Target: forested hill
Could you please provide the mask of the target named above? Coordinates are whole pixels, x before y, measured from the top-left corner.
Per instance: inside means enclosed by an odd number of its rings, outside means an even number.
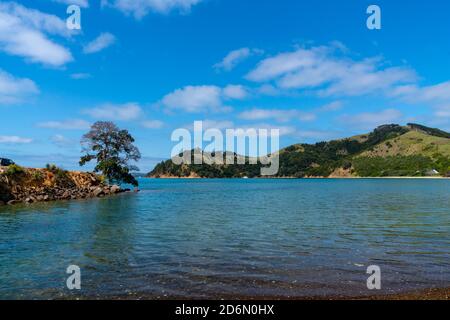
[[[417,124],[409,124],[405,126],[392,124],[380,126],[370,133],[343,139],[313,144],[296,144],[279,151],[280,167],[277,177],[291,177],[295,178],[310,177],[348,177],[427,176],[450,176],[450,134],[444,131]],[[260,165],[236,165],[175,165],[170,159],[157,165],[153,171],[148,174],[149,177],[186,177],[217,178],[260,177]]]

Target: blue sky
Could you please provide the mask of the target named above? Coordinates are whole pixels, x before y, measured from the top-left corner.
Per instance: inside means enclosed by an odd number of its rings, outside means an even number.
[[[175,143],[169,139],[174,129],[191,126],[194,120],[201,120],[210,128],[279,128],[282,134],[281,146],[302,142],[313,142],[363,133],[381,124],[416,122],[450,131],[450,19],[450,3],[441,0],[419,1],[369,1],[359,0],[337,1],[263,0],[107,0],[35,0],[15,2],[0,1],[0,156],[7,156],[26,166],[42,166],[51,161],[69,169],[76,169],[80,151],[80,139],[92,123],[99,120],[111,120],[132,133],[144,157],[139,165],[143,172],[151,169],[159,160],[168,158]],[[69,31],[65,25],[67,4],[81,5],[81,31]],[[382,11],[382,30],[368,30],[366,9],[371,4],[378,4]]]

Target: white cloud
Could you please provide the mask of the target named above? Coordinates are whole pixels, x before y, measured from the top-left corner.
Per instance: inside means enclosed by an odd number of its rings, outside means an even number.
[[[450,121],[450,105],[444,105],[446,106],[441,106],[437,107],[434,113],[435,116],[442,119],[449,119]]]
[[[77,5],[83,8],[85,8],[89,7],[89,3],[88,0],[53,0],[51,1],[55,2],[68,5]]]
[[[28,138],[24,138],[17,136],[0,136],[0,143],[11,144],[27,144],[32,142],[33,140]]]
[[[82,130],[89,129],[90,127],[90,123],[84,120],[76,119],[70,119],[72,120],[60,121],[51,121],[38,123],[37,126],[43,128],[53,129],[70,130]]]
[[[282,126],[264,123],[260,123],[254,125],[241,127],[240,125],[238,128],[242,128],[246,130],[251,129],[256,129],[257,131],[262,130],[267,130],[270,136],[271,130],[279,130],[279,135],[282,136],[293,136],[297,131],[298,130],[294,127],[290,126]],[[260,136],[261,135],[263,134],[262,132],[258,132]]]
[[[278,88],[277,88],[271,84],[262,84],[257,90],[260,94],[270,96],[277,96],[281,94],[283,92]]]
[[[428,103],[435,104],[450,103],[450,81],[445,82],[434,85],[420,87],[416,85],[411,85],[399,86],[392,94],[392,96],[400,98],[408,102],[415,103]]]
[[[90,54],[99,52],[111,46],[116,42],[116,38],[113,34],[109,33],[101,33],[98,37],[89,43],[85,46],[84,45],[83,52],[86,54]]]
[[[145,120],[147,121],[143,121],[142,124],[143,127],[149,129],[159,129],[163,127],[164,126],[164,122],[157,120]]]
[[[252,55],[256,54],[260,54],[263,52],[262,51],[258,49],[242,48],[232,51],[225,56],[221,62],[214,65],[214,68],[218,70],[230,71],[235,68],[238,64],[242,62],[248,58]]]
[[[113,7],[127,14],[133,15],[136,19],[140,19],[147,15],[150,12],[162,14],[167,14],[173,11],[178,11],[184,14],[190,12],[191,8],[201,2],[203,0],[102,0],[102,6],[108,6]]]
[[[17,78],[6,72],[0,69],[0,104],[12,104],[17,103],[21,101],[25,98],[31,95],[39,93],[39,90],[35,83],[31,80],[26,78]]]
[[[299,49],[293,52],[283,53],[261,61],[256,68],[246,75],[247,79],[256,82],[275,82],[280,89],[304,89],[315,90],[321,95],[355,96],[378,92],[388,93],[396,86],[415,82],[417,78],[414,70],[404,67],[396,67],[382,68],[383,61],[379,58],[372,58],[359,61],[355,61],[349,58],[336,53],[336,46],[329,47],[324,46],[307,49]]]
[[[279,122],[288,122],[293,120],[306,121],[312,121],[316,119],[316,115],[313,113],[304,112],[297,110],[289,109],[291,110],[275,109],[260,109],[256,108],[251,110],[243,112],[239,114],[239,118],[247,120],[258,120],[273,119]]]
[[[337,111],[341,109],[343,105],[343,102],[339,101],[335,101],[321,107],[316,110],[319,112],[328,112]]]
[[[243,99],[247,97],[248,95],[246,88],[241,85],[227,85],[223,90],[223,95],[225,98],[232,99]]]
[[[47,34],[56,35],[64,37],[70,36],[70,31],[67,29],[64,21],[56,16],[44,13],[40,11],[28,8],[13,2],[0,3],[0,50],[12,55],[23,57],[32,62],[41,63],[52,66],[61,66],[73,60],[73,58],[69,50],[48,38]]]
[[[191,113],[206,112],[206,111],[221,112],[230,110],[230,107],[224,105],[224,100],[235,99],[242,99],[246,97],[247,93],[244,87],[240,86],[230,85],[224,88],[223,89],[217,86],[207,85],[202,86],[187,86],[170,93],[163,97],[160,103],[167,109],[172,111],[175,110],[180,110]]]
[[[222,108],[221,89],[216,86],[187,86],[181,89],[178,89],[164,97],[161,102],[166,107],[173,110],[181,109],[187,112],[202,112],[208,110],[216,110]]]
[[[111,104],[106,104],[90,109],[85,109],[81,112],[90,116],[96,119],[118,121],[129,121],[137,119],[142,115],[142,109],[138,104],[134,103],[128,103],[119,105]]]
[[[435,114],[437,117],[446,118],[450,118],[450,110],[446,109],[440,109],[435,112]]]
[[[295,138],[317,141],[322,141],[326,140],[335,139],[338,135],[339,137],[339,133],[333,131],[321,130],[295,130],[297,131],[293,134]]]
[[[91,74],[87,73],[73,73],[75,74],[71,74],[70,77],[75,80],[79,80],[88,79],[92,77]]]
[[[320,107],[307,112],[295,109],[268,109],[254,108],[254,109],[242,112],[238,116],[239,118],[247,120],[258,120],[273,119],[278,122],[288,122],[297,120],[298,121],[306,122],[313,121],[317,119],[317,114],[325,112],[331,112],[339,110],[343,104],[341,101],[335,101]]]
[[[202,128],[203,130],[214,129],[222,130],[229,129],[233,129],[235,124],[231,121],[227,120],[216,120],[204,119],[206,120],[202,120]],[[190,124],[185,126],[188,130],[193,130],[194,128],[193,124]]]
[[[59,147],[68,147],[75,146],[76,144],[76,142],[71,139],[67,138],[64,135],[58,134],[54,135],[49,139],[53,142],[53,143]]]
[[[389,124],[396,122],[400,120],[402,116],[401,112],[395,109],[387,109],[379,112],[367,113],[362,113],[354,115],[345,115],[340,118],[341,122],[348,125],[358,128],[365,129],[372,129],[380,125]]]

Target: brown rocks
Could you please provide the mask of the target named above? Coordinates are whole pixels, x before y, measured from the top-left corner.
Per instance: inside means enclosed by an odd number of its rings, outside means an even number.
[[[0,174],[0,205],[8,204],[11,205],[19,203],[32,203],[46,201],[83,199],[97,197],[103,197],[128,191],[130,190],[122,190],[119,186],[115,185],[109,186],[104,184],[98,176],[92,173],[62,171],[64,174],[64,179],[57,179],[56,175],[49,169],[25,169],[25,172],[20,180],[9,179],[5,176]],[[35,178],[40,176],[40,179]]]
[[[121,192],[121,188],[119,186],[115,185],[114,185],[110,187],[111,193],[116,194]]]
[[[103,188],[99,187],[97,189],[96,187],[92,193],[94,197],[100,197],[104,195],[104,191]]]

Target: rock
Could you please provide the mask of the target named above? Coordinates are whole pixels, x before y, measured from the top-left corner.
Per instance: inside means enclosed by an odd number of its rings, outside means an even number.
[[[100,187],[96,188],[93,192],[93,196],[96,197],[100,197],[104,195],[104,190],[101,188]]]
[[[19,203],[22,201],[16,200],[11,200],[6,203],[9,205],[14,205]]]
[[[71,192],[68,190],[67,190],[63,193],[62,198],[65,199],[70,199],[71,197]]]
[[[49,195],[44,195],[43,197],[43,201],[49,201]]]
[[[115,185],[113,185],[112,187],[111,185],[110,191],[111,189],[111,193],[116,194],[121,192],[121,188],[119,186]]]

